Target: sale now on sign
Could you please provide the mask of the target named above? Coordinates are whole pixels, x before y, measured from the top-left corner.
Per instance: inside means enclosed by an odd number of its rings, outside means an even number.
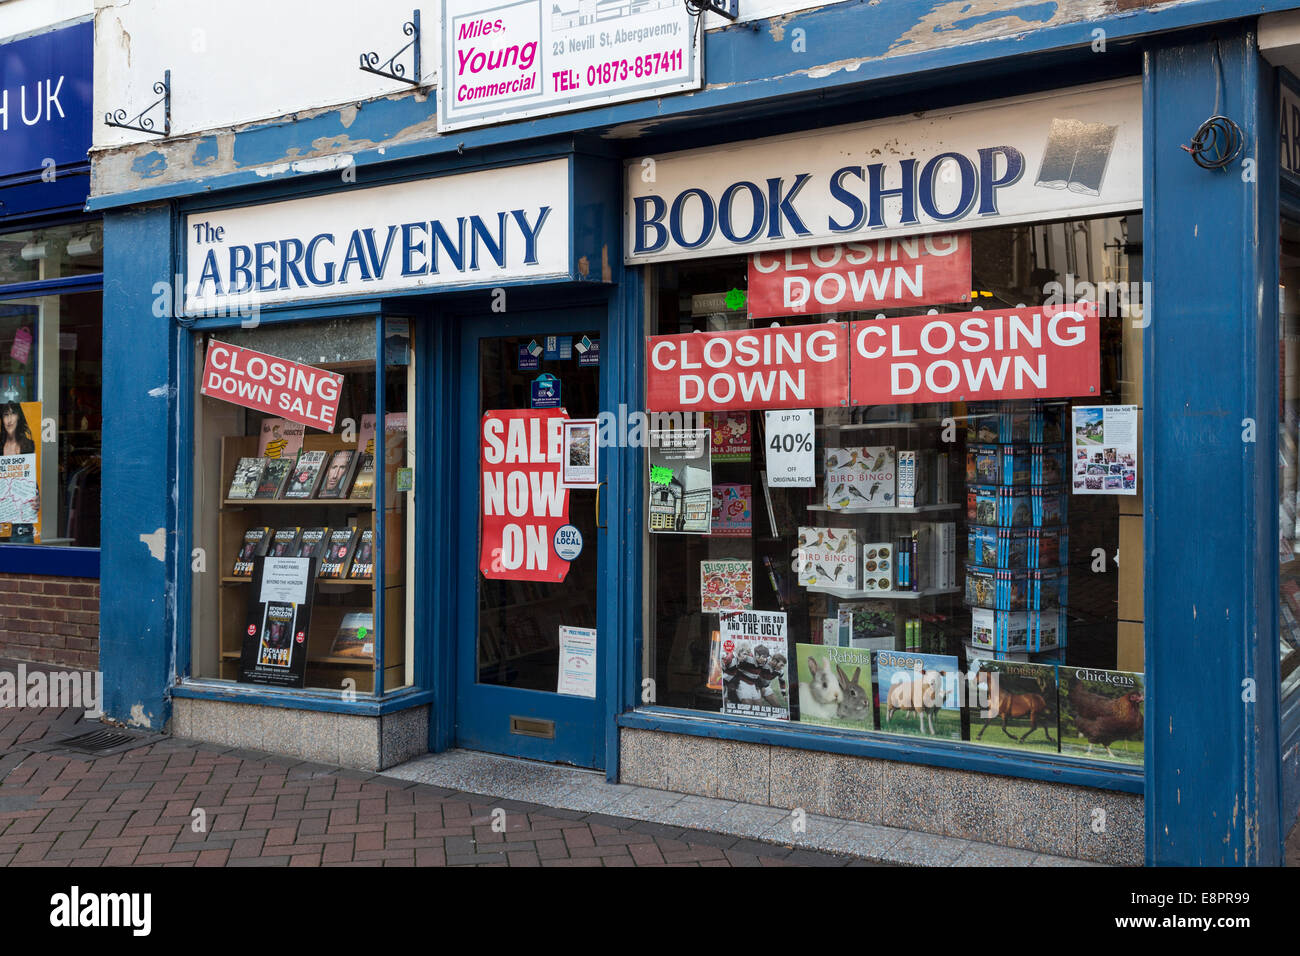
[[[1097,394],[1099,387],[1099,327],[1095,304],[1086,302],[1077,304],[896,318],[852,323],[851,381],[853,405],[904,404],[938,401],[1087,396]]]
[[[343,380],[342,375],[211,339],[208,347],[201,385],[202,394],[329,432],[333,432]]]
[[[563,424],[568,415],[562,409],[494,410],[484,413],[481,426],[481,493],[482,521],[480,569],[486,579],[562,582],[567,574],[570,562],[558,557],[552,543],[558,530],[569,524],[569,496],[561,478],[563,459]]]
[[[903,307],[931,303],[968,301],[971,289],[971,244],[968,232],[920,237],[890,238],[751,255],[748,272],[748,306],[752,317],[761,318]]]
[[[656,336],[648,339],[647,410],[652,412],[703,409],[715,410],[824,407],[848,404],[848,327],[846,323],[824,323],[776,328]]]

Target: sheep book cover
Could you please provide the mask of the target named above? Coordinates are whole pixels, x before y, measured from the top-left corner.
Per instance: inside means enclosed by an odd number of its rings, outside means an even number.
[[[1059,670],[1061,753],[1140,765],[1144,765],[1144,674],[1137,673],[1063,666]]]
[[[1058,722],[1057,669],[1055,665],[1001,660],[975,660],[969,662],[966,693],[969,718],[969,738],[971,742],[994,746],[1054,753],[1058,752]]]
[[[735,715],[787,720],[790,716],[788,662],[788,643],[787,616],[784,612],[742,611],[720,614],[721,666],[723,681],[723,713]]]
[[[796,649],[796,675],[798,690],[799,722],[858,730],[873,730],[875,721],[872,694],[871,650],[827,645],[797,644]]]
[[[957,656],[910,652],[878,651],[876,655],[877,703],[880,730],[885,732],[961,740],[960,676]]]

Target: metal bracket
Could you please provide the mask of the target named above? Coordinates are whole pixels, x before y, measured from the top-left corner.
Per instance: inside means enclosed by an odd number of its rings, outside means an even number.
[[[734,22],[739,16],[739,0],[685,0],[687,8],[691,15],[697,17],[706,12],[711,12]]]
[[[170,100],[170,70],[166,70],[162,81],[153,83],[153,92],[161,97],[140,112],[129,118],[126,109],[119,109],[105,114],[105,125],[165,137],[170,136],[171,105]],[[145,115],[160,104],[164,105],[164,121],[162,130],[158,130],[154,120]]]
[[[404,35],[413,37],[409,42],[381,64],[379,54],[374,52],[360,54],[360,69],[387,78],[409,83],[418,88],[421,84],[420,27],[420,11],[415,9],[411,21],[404,23],[402,28]],[[405,66],[394,61],[412,47],[414,56],[413,75],[409,77],[405,75]]]

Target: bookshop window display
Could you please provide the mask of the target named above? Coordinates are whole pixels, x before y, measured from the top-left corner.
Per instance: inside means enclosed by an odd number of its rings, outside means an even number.
[[[0,543],[98,548],[100,538],[101,394],[102,374],[102,295],[99,291],[41,295],[42,283],[102,272],[102,225],[96,222],[13,231],[0,234],[0,536]],[[6,286],[25,285],[22,297],[5,296]]]
[[[653,677],[657,705],[767,720],[797,729],[902,734],[1140,766],[1144,761],[1141,581],[1141,503],[1141,217],[1133,215],[764,253],[657,266],[648,285],[646,676]]]
[[[253,685],[370,694],[410,685],[412,675],[411,616],[413,564],[408,551],[413,510],[413,400],[415,383],[409,324],[386,320],[382,381],[376,359],[376,325],[373,319],[352,319],[218,331],[195,337],[194,547],[203,549],[208,572],[193,576],[193,676]],[[375,680],[382,659],[382,685]]]

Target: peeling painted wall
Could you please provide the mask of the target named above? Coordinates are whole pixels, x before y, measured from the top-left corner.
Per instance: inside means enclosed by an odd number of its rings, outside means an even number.
[[[93,195],[103,195],[262,167],[271,175],[302,170],[304,162],[333,156],[346,166],[349,153],[436,138],[433,89],[406,90],[356,69],[357,54],[371,48],[391,53],[401,46],[400,24],[409,14],[409,0],[374,0],[358,23],[353,6],[335,0],[311,5],[314,17],[303,16],[303,3],[275,4],[273,15],[253,0],[172,4],[159,0],[105,1],[97,17],[96,109],[148,104],[152,84],[168,66],[172,69],[174,139],[163,141],[97,125]],[[899,58],[899,72],[905,72],[907,55],[1092,20],[1139,6],[1173,7],[1193,0],[858,0],[814,7],[798,0],[745,0],[741,8],[748,21],[709,34],[708,91],[783,75],[821,79],[877,61]],[[437,22],[431,12],[424,24],[425,76],[432,77],[437,58]],[[257,20],[257,31],[236,27],[247,15]],[[257,148],[240,147],[256,129]],[[696,93],[672,97],[674,104],[689,103]],[[861,24],[861,37],[844,27]],[[709,26],[726,23],[712,16]]]

